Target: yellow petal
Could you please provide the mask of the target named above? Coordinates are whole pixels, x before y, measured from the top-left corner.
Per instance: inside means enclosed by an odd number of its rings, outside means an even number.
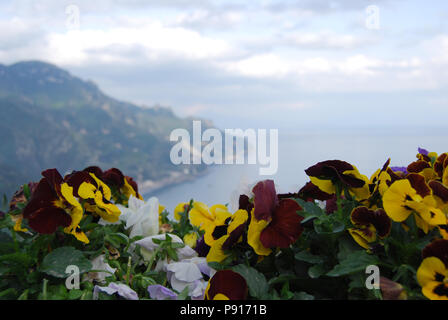
[[[417,281],[421,287],[425,287],[429,283],[436,280],[436,274],[439,274],[445,277],[447,276],[447,271],[445,266],[443,262],[439,258],[435,257],[428,257],[423,260],[417,271]]]
[[[216,262],[220,263],[228,257],[228,255],[223,251],[222,246],[229,236],[227,235],[226,235],[214,241],[215,242],[211,245],[209,253],[208,253],[206,258],[207,262]]]
[[[248,244],[251,246],[258,255],[267,256],[273,251],[269,248],[264,247],[260,240],[260,234],[266,227],[269,223],[269,221],[261,220],[256,220],[254,216],[254,210],[252,210],[251,215],[251,221],[249,225],[247,239]]]
[[[324,180],[316,178],[311,176],[310,179],[312,183],[316,186],[322,191],[329,194],[334,194],[336,191],[335,187],[331,181],[332,180]]]

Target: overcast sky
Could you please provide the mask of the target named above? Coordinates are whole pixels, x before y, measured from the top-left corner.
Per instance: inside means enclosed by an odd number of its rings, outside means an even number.
[[[446,126],[448,115],[448,2],[444,0],[379,0],[375,1],[351,0],[260,1],[140,0],[38,0],[0,1],[0,63],[9,64],[24,60],[41,60],[55,64],[82,78],[95,81],[104,92],[118,99],[146,105],[159,104],[169,106],[179,115],[197,115],[211,119],[222,128],[285,128],[369,126]],[[372,4],[377,11],[366,10]],[[75,18],[79,9],[79,26]]]

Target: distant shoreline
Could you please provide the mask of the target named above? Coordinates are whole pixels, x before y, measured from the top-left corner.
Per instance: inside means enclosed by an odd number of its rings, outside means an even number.
[[[193,181],[210,173],[210,169],[206,167],[206,169],[197,173],[193,174],[186,174],[179,172],[171,172],[171,176],[165,178],[157,181],[147,180],[139,183],[139,192],[143,197],[147,196],[152,193],[159,192],[181,184],[188,182]]]

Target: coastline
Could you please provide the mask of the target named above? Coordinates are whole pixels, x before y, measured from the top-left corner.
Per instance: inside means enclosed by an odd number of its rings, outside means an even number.
[[[138,183],[139,188],[139,192],[144,198],[151,193],[158,192],[172,187],[178,185],[188,182],[196,180],[198,178],[208,175],[210,172],[210,168],[206,167],[204,170],[191,174],[192,173],[187,174],[178,171],[174,171],[170,172],[170,176],[156,181],[150,180],[145,180]]]

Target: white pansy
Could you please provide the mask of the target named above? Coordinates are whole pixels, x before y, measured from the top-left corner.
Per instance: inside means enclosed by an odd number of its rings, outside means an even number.
[[[208,267],[205,258],[195,257],[193,258],[187,259],[177,262],[173,262],[167,265],[166,264],[167,278],[171,285],[171,287],[180,293],[188,287],[188,295],[193,299],[203,299],[204,293],[207,286],[207,281],[204,280],[203,275],[204,274],[208,275],[213,274],[212,269]]]
[[[156,197],[152,197],[146,202],[131,195],[128,202],[128,207],[117,205],[121,212],[119,219],[122,221],[127,222],[125,228],[130,230],[130,238],[137,236],[151,236],[159,233],[159,202]]]

